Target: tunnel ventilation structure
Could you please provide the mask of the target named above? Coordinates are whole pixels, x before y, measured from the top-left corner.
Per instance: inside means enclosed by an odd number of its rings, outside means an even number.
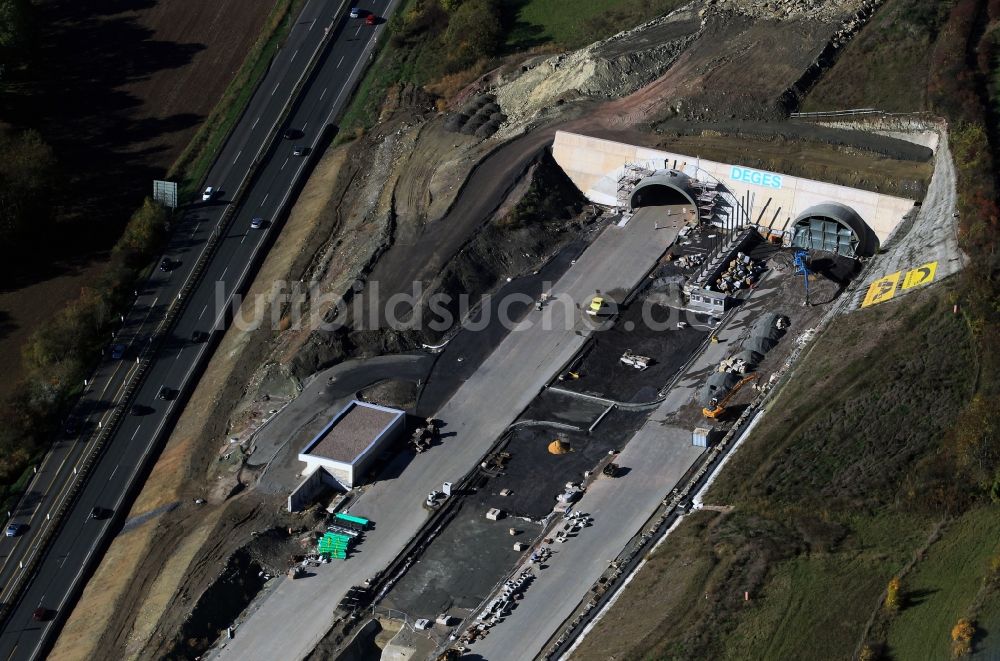
[[[648,206],[685,205],[694,209],[698,208],[695,202],[696,193],[693,189],[691,178],[682,172],[675,170],[661,170],[637,183],[629,198],[629,206],[630,210]]]
[[[879,240],[875,233],[853,209],[838,203],[823,203],[807,209],[795,219],[793,224],[792,245],[799,248],[824,251],[852,258],[859,257],[870,257],[879,250]]]

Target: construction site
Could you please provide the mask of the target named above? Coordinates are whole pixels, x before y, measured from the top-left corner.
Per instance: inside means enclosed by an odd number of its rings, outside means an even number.
[[[954,182],[945,127],[925,119],[846,130],[819,122],[788,123],[804,142],[843,139],[848,160],[829,177],[766,169],[718,148],[710,159],[679,152],[688,136],[670,143],[660,131],[608,125],[623,99],[647,109],[645,91],[668,83],[677,53],[695,53],[708,20],[686,6],[645,28],[669,36],[670,53],[650,53],[641,31],[617,36],[594,51],[621,67],[623,54],[638,52],[658,63],[623,87],[573,100],[577,63],[536,56],[518,72],[492,72],[437,114],[414,89],[411,114],[389,114],[384,128],[330,154],[328,178],[302,193],[322,200],[322,215],[307,209],[296,244],[274,244],[284,258],[259,276],[312,282],[348,303],[316,311],[345,323],[334,332],[284,326],[265,338],[234,334],[218,351],[228,362],[206,384],[236,401],[208,423],[183,419],[164,456],[180,457],[195,437],[206,447],[191,455],[197,496],[221,517],[211,521],[180,505],[166,511],[159,496],[138,499],[134,527],[167,515],[185,531],[192,571],[145,575],[160,591],[157,615],[108,616],[98,650],[112,639],[140,656],[164,653],[208,658],[564,659],[649,553],[698,502],[697,497],[755,424],[833,318],[910,294],[960,271],[964,257],[957,247]],[[447,307],[455,322],[445,329],[373,328],[353,322],[374,317],[376,296],[406,292],[414,282],[422,287],[407,311],[414,317],[433,308],[433,295],[470,296],[472,307]],[[221,609],[221,576],[260,572]],[[540,88],[530,99],[519,91],[547,66],[560,87]],[[871,160],[889,173],[856,186],[842,183]],[[549,201],[542,218],[523,221],[516,214],[530,195]],[[101,585],[90,598],[132,590]],[[82,637],[87,614],[66,630]],[[226,531],[211,548],[203,541],[222,526]],[[155,538],[135,535],[152,554]],[[153,597],[131,594],[140,605]]]
[[[253,623],[276,618],[302,600],[351,587],[318,650],[340,650],[364,614],[408,622],[393,650],[413,658],[464,652],[487,658],[507,658],[505,650],[522,649],[546,656],[563,648],[573,627],[620,578],[627,567],[691,504],[689,492],[704,480],[801,352],[831,316],[853,308],[875,251],[896,240],[895,229],[912,227],[921,207],[908,200],[762,172],[734,181],[707,170],[735,172],[736,167],[645,151],[642,165],[631,159],[609,168],[607,142],[557,133],[552,154],[577,166],[597,160],[608,170],[599,177],[566,171],[591,201],[604,200],[599,228],[587,247],[567,246],[574,258],[548,270],[544,284],[535,274],[498,290],[532,294],[517,305],[512,329],[468,323],[449,337],[418,383],[436,383],[435,370],[459,367],[467,374],[437,398],[442,403],[427,417],[430,400],[412,401],[406,432],[382,448],[381,464],[364,479],[319,492],[313,503],[331,513],[313,532],[314,545],[294,573],[317,567],[311,579],[270,592],[235,629],[243,632],[212,655],[229,659],[243,648],[292,644]],[[356,430],[342,441],[359,448],[377,444]],[[364,532],[344,528],[344,516],[363,521]],[[609,180],[617,187],[613,199],[600,197]],[[782,178],[793,194],[773,188]],[[333,422],[318,437],[336,433]],[[613,144],[618,153],[637,148]],[[754,186],[770,188],[766,198]]]

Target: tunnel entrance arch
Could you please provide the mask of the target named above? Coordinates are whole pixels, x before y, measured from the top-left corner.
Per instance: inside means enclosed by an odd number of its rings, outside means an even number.
[[[676,170],[664,170],[655,173],[651,176],[640,181],[633,190],[629,198],[629,206],[630,210],[648,206],[684,205],[696,209],[697,207],[689,176]]]
[[[856,211],[843,204],[829,202],[810,207],[800,214],[792,224],[792,245],[799,248],[824,251],[853,258],[858,257],[870,257],[878,251],[880,242],[874,232]]]

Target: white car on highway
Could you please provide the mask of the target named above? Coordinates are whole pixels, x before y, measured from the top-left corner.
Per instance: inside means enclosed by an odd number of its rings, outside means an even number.
[[[210,186],[203,191],[202,196],[202,201],[209,201],[215,196],[215,191],[214,187]]]

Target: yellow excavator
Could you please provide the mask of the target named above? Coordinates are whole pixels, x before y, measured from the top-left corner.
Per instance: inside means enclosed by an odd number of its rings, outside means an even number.
[[[753,373],[738,381],[724,398],[718,401],[713,400],[711,407],[707,407],[703,408],[703,413],[706,418],[713,419],[717,419],[725,413],[725,407],[729,402],[745,384],[757,378],[757,374]]]

